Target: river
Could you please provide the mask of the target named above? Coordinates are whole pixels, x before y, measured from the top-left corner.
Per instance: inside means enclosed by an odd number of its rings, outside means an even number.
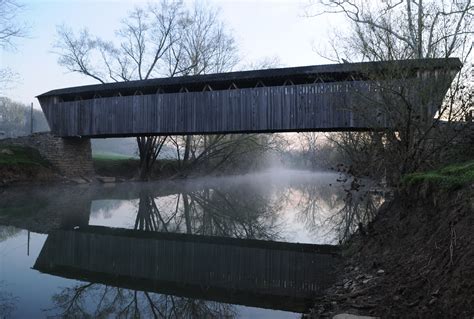
[[[138,313],[141,317],[178,318],[298,318],[308,305],[290,301],[285,305],[278,299],[259,293],[257,297],[240,289],[230,274],[220,274],[233,289],[209,286],[209,282],[190,276],[197,269],[213,263],[209,260],[193,265],[195,259],[184,259],[188,265],[164,265],[159,269],[153,269],[153,265],[162,265],[162,258],[172,260],[197,242],[217,247],[214,242],[224,243],[224,252],[238,249],[240,257],[247,254],[243,249],[258,249],[269,256],[270,250],[280,252],[285,243],[336,245],[341,238],[352,232],[368,210],[375,209],[382,202],[378,196],[369,196],[361,191],[348,197],[348,183],[337,173],[290,170],[270,170],[246,175],[143,183],[124,183],[120,184],[6,188],[0,191],[0,312],[7,318],[38,318],[52,316],[87,317],[135,317]],[[173,278],[152,279],[142,274],[151,272],[166,276],[164,268],[175,267],[182,277],[195,284],[190,286]],[[162,241],[175,245],[158,253],[157,247]],[[219,262],[222,252],[215,256],[215,263]],[[133,245],[132,255],[126,253]],[[209,277],[220,271],[213,270]],[[364,189],[368,185],[357,185]],[[156,257],[154,264],[149,261]]]

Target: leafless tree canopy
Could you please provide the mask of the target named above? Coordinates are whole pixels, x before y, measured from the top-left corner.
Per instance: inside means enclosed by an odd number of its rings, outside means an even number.
[[[14,0],[0,0],[0,50],[8,50],[15,49],[15,41],[19,38],[26,36],[26,26],[20,22],[18,16],[23,6]],[[17,79],[17,74],[11,68],[0,66],[0,95],[3,90],[9,88],[13,82]]]
[[[17,1],[13,0],[0,0],[0,49],[13,48],[15,46],[14,42],[17,38],[26,36],[25,27],[23,24],[19,23],[18,18],[19,13],[22,7]]]
[[[91,35],[87,28],[76,33],[66,26],[62,26],[57,28],[58,38],[55,47],[59,56],[59,63],[70,71],[80,73],[93,78],[101,83],[147,79],[158,74],[163,65],[163,56],[174,41],[177,41],[176,34],[182,19],[182,6],[180,2],[169,3],[164,1],[157,5],[150,4],[145,8],[137,7],[125,18],[121,22],[121,26],[116,32],[116,41],[107,40]]]
[[[234,38],[229,34],[224,25],[219,19],[217,9],[208,7],[199,2],[195,2],[193,7],[190,11],[186,12],[179,35],[180,40],[173,43],[166,57],[169,66],[168,75],[173,76],[178,74],[183,75],[193,75],[224,72],[232,70],[238,62],[237,49]]]
[[[331,57],[339,61],[346,60],[392,60],[414,58],[429,58],[450,57],[456,55],[460,57],[468,57],[472,49],[472,36],[474,32],[474,3],[470,0],[453,0],[449,1],[439,0],[398,0],[376,1],[354,0],[311,0],[311,5],[307,13],[312,16],[330,13],[342,14],[347,18],[351,25],[349,34],[334,39],[331,45],[335,54]]]
[[[65,25],[57,28],[58,39],[55,46],[59,59],[59,64],[73,72],[77,72],[90,77],[102,83],[135,80],[142,80],[162,76],[192,75],[207,73],[227,71],[233,68],[237,62],[237,50],[234,39],[218,18],[218,10],[203,4],[196,3],[192,9],[186,8],[181,1],[170,1],[164,0],[157,3],[150,3],[145,7],[137,7],[122,20],[114,40],[105,40],[92,34],[85,28],[77,33]]]

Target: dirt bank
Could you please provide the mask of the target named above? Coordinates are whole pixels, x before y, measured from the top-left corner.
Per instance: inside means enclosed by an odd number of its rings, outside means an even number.
[[[474,318],[474,183],[453,189],[446,188],[431,182],[408,187],[395,197],[396,199],[384,205],[375,220],[352,238],[345,250],[346,261],[337,284],[330,289],[326,297],[317,301],[312,314],[314,318],[329,317],[342,312],[388,318]]]
[[[62,182],[62,181],[66,180],[58,174],[44,158],[40,155],[38,151],[32,148],[10,145],[0,145],[0,186],[30,184],[38,184]]]
[[[0,165],[0,187],[3,186],[15,185],[46,184],[64,182],[66,180],[49,168],[40,166],[32,165],[10,165],[8,166]]]

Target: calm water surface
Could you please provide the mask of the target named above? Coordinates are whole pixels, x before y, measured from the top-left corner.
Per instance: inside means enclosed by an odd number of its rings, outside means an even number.
[[[149,245],[158,236],[168,233],[177,238],[188,238],[183,247],[203,238],[234,238],[229,241],[243,246],[261,245],[254,240],[317,244],[336,244],[341,232],[352,227],[347,220],[349,215],[357,215],[362,208],[376,206],[373,200],[358,198],[356,207],[347,204],[347,194],[342,183],[337,182],[339,175],[331,173],[285,170],[238,176],[149,183],[126,183],[113,185],[0,189],[0,317],[14,318],[71,317],[133,317],[138,314],[142,317],[175,318],[300,318],[302,307],[280,306],[279,300],[264,300],[245,293],[236,294],[225,289],[214,289],[204,282],[191,289],[178,283],[169,284],[158,283],[143,275],[151,271],[144,266],[141,258],[164,258],[164,253]],[[133,245],[133,255],[122,256],[119,263],[113,254],[122,249],[128,251]],[[76,260],[85,261],[89,270],[84,272]],[[129,275],[116,275],[125,264]],[[167,251],[166,256],[179,256],[180,251]],[[191,269],[203,267],[199,265],[185,265]],[[109,233],[118,228],[121,234]],[[95,252],[98,246],[102,247],[100,252]]]

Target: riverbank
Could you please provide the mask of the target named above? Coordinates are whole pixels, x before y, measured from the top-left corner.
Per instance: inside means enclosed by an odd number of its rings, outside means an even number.
[[[135,180],[139,170],[139,160],[134,158],[107,156],[100,154],[92,158],[95,175],[77,177],[73,178],[62,175],[58,170],[34,148],[15,145],[0,145],[0,186],[37,185],[98,183],[104,183],[127,181]],[[169,160],[158,160],[155,166],[155,170],[151,174],[150,180],[154,180],[172,177],[178,172],[177,165],[177,161]]]
[[[40,155],[38,151],[32,148],[20,146],[9,145],[0,147],[0,186],[35,184],[46,184],[61,183],[66,181],[66,179],[53,170],[52,166]]]
[[[317,301],[312,313],[311,318],[330,317],[341,312],[385,318],[472,318],[474,314],[474,235],[473,231],[474,219],[474,161],[458,165],[452,165],[437,171],[408,176],[403,187],[394,200],[384,204],[374,221],[351,238],[344,251],[345,265],[339,270],[341,274],[337,284],[330,288],[326,297]]]
[[[92,154],[92,167],[93,173],[77,176],[65,176],[46,159],[34,148],[7,144],[3,145],[0,144],[0,186],[29,185],[33,186],[47,184],[74,184],[132,182],[139,181],[140,161],[138,158],[129,157],[116,154],[106,153]],[[237,175],[249,173],[251,171],[231,170],[214,170],[211,174],[204,170],[193,169],[192,167],[174,159],[157,159],[149,175],[147,181],[155,181],[167,179],[179,179],[189,177],[233,175]]]
[[[93,163],[96,174],[100,176],[111,177],[119,179],[131,180],[135,179],[138,175],[140,162],[138,158],[129,158],[122,156],[113,156],[109,154],[93,154]],[[179,164],[177,160],[163,159],[157,159],[151,172],[150,173],[150,180],[155,180],[172,177],[179,173]]]

